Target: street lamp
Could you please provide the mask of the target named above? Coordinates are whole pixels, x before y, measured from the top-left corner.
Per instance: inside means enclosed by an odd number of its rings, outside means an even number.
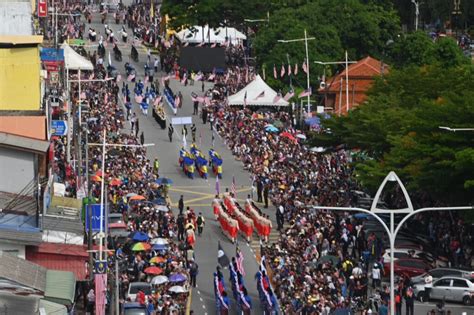
[[[405,187],[395,172],[391,171],[386,177],[378,189],[373,201],[370,209],[366,209],[353,207],[335,207],[313,206],[312,208],[320,210],[356,211],[368,214],[374,217],[383,227],[389,236],[390,246],[390,314],[395,314],[395,309],[394,266],[394,258],[395,240],[398,233],[406,221],[417,214],[428,211],[445,211],[468,210],[474,210],[474,206],[448,207],[433,207],[414,209],[412,202]],[[388,181],[398,183],[403,193],[407,206],[406,208],[398,209],[381,209],[377,207],[379,201],[383,190]],[[389,227],[378,214],[390,214],[390,225]],[[406,214],[396,227],[395,226],[394,214]]]
[[[99,242],[99,261],[104,261],[104,253],[107,249],[104,252],[104,239],[106,239],[106,229],[105,232],[103,228],[104,222],[104,203],[105,179],[104,181],[105,173],[105,156],[107,147],[131,147],[135,148],[142,147],[154,146],[154,143],[149,144],[137,145],[118,144],[110,143],[106,143],[106,130],[104,127],[103,134],[103,139],[102,143],[88,143],[88,146],[102,146],[102,156],[101,169],[102,173],[101,182],[100,212],[100,219]],[[104,310],[100,310],[96,309],[97,314],[104,314]],[[105,294],[102,292],[96,292],[96,294]],[[89,211],[89,216],[91,215],[91,211]],[[92,229],[91,225],[89,229]],[[98,278],[96,281],[100,281]],[[89,218],[89,222],[91,222]]]
[[[244,19],[245,22],[253,23],[258,22],[267,22],[268,24],[269,20],[269,11],[267,11],[267,18],[263,19]]]
[[[315,40],[315,37],[312,37],[308,38],[306,28],[304,31],[304,38],[287,40],[278,40],[278,42],[283,43],[288,43],[304,41],[305,43],[306,60],[307,72],[306,70],[307,78],[307,90],[309,93],[310,89],[310,68],[309,64],[308,47],[308,40]],[[309,115],[310,111],[310,105],[311,107],[310,100],[310,95],[308,92],[307,99],[307,103],[308,101],[307,108],[307,112]]]
[[[419,10],[419,6],[420,2],[415,0],[411,0],[411,1],[415,6],[415,31],[419,30],[418,29]]]
[[[440,126],[437,128],[444,130],[451,131],[449,132],[464,131],[474,131],[474,128],[453,128],[445,126]]]

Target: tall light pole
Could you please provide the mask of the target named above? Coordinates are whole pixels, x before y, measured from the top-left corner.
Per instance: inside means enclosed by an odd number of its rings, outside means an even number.
[[[346,103],[347,111],[349,110],[348,97],[348,64],[354,64],[358,62],[356,61],[348,61],[347,56],[347,50],[345,55],[346,59],[343,61],[326,62],[320,61],[314,61],[314,63],[319,64],[325,66],[327,65],[340,64],[345,64],[346,74]],[[324,66],[324,74],[323,72],[324,79],[326,77],[325,73],[326,69]],[[339,106],[339,114],[341,114],[341,106]]]
[[[440,126],[437,128],[444,130],[452,132],[463,131],[474,131],[474,128],[453,128],[444,126]]]
[[[306,72],[307,76],[307,92],[311,91],[310,90],[310,70],[308,48],[308,41],[311,40],[315,40],[315,37],[312,37],[308,38],[306,28],[304,31],[304,38],[287,40],[278,40],[278,42],[283,43],[287,43],[304,41],[305,43],[306,62],[307,70]],[[307,99],[307,112],[309,115],[311,103],[310,102],[310,95],[308,92]]]
[[[106,151],[107,147],[130,147],[135,148],[152,146],[155,144],[131,145],[122,144],[106,143],[106,129],[104,128],[103,132],[103,136],[102,143],[89,143],[88,146],[102,146],[102,156],[101,169],[102,173],[101,182],[100,212],[100,217],[99,240],[99,261],[105,261],[104,252],[104,239],[106,239],[106,235],[107,229],[103,230],[104,220],[105,219],[104,212],[105,186],[105,159]],[[100,310],[96,309],[96,314],[104,314],[104,309]],[[103,292],[96,292],[96,295],[103,294]],[[100,278],[98,281],[102,281]],[[92,229],[91,225],[89,228]]]
[[[420,2],[415,0],[411,0],[411,1],[415,6],[415,31],[419,30],[418,29],[419,10],[419,6]]]
[[[390,314],[395,314],[395,303],[394,258],[395,240],[398,233],[406,221],[417,214],[428,211],[447,211],[470,210],[474,210],[474,206],[448,207],[434,207],[414,209],[412,202],[405,187],[395,172],[391,171],[386,177],[378,189],[373,201],[370,209],[366,209],[353,207],[335,207],[313,206],[312,208],[320,210],[327,210],[350,211],[362,212],[373,216],[383,227],[389,236],[390,246]],[[404,195],[407,206],[406,208],[398,209],[381,209],[377,207],[383,190],[388,181],[398,183]],[[390,226],[388,227],[379,214],[390,214]],[[405,214],[404,218],[399,223],[395,228],[395,214]]]

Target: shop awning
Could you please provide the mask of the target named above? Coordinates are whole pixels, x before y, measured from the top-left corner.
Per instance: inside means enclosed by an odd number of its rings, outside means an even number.
[[[69,272],[53,270],[47,270],[46,275],[46,287],[45,291],[44,298],[45,299],[52,302],[64,305],[69,305],[73,304],[75,295],[75,290],[76,280],[73,272]]]

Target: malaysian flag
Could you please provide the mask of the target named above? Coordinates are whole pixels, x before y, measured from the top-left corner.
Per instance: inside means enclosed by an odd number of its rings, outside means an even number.
[[[216,176],[216,183],[215,185],[216,195],[219,195],[220,193],[219,177],[220,176]]]
[[[291,68],[291,64],[288,64],[288,75],[291,75],[292,71]]]
[[[308,97],[306,96],[311,96],[312,94],[311,87],[310,89],[306,89],[299,94],[298,97],[299,98]]]
[[[255,101],[256,100],[260,98],[265,96],[265,91],[263,91],[255,97]]]
[[[285,73],[285,68],[283,64],[281,67],[280,76],[283,77],[284,77]]]
[[[307,68],[306,59],[303,63],[302,68],[305,73],[307,73],[308,69]]]
[[[286,101],[287,101],[295,95],[293,94],[295,94],[293,89],[292,89],[287,93],[285,94],[284,99]]]
[[[244,262],[244,258],[243,254],[239,248],[237,244],[236,246],[236,256],[237,270],[244,276],[245,276],[245,272],[243,262]]]
[[[294,70],[294,75],[296,76],[298,73],[298,63],[295,63]]]
[[[247,106],[247,92],[246,90],[244,97],[243,104],[244,102],[244,107]]]
[[[105,273],[103,274],[96,274],[95,277],[95,297],[96,295],[95,304],[96,310],[95,314],[98,315],[105,315],[106,298],[107,286],[107,274]]]
[[[276,80],[277,78],[277,72],[276,67],[274,64],[273,71],[273,75]]]
[[[234,175],[233,174],[231,188],[231,192],[233,195],[235,199],[237,197],[236,184]]]
[[[277,94],[273,100],[274,105],[275,104],[278,103],[278,102],[282,97],[281,93],[277,93]]]

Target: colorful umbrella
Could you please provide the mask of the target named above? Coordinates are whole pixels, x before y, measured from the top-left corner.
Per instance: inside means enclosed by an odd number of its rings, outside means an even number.
[[[167,206],[163,205],[157,205],[159,206],[155,206],[155,209],[156,211],[167,212],[170,210]]]
[[[167,178],[159,178],[154,182],[161,185],[166,185],[173,184],[173,181],[171,179]]]
[[[147,268],[143,271],[147,274],[158,275],[162,273],[164,271],[160,268],[155,266],[152,266]]]
[[[132,248],[132,251],[147,251],[151,249],[151,245],[147,243],[141,242],[134,244]]]
[[[187,291],[181,286],[174,286],[168,289],[169,292],[178,293],[186,293]]]
[[[110,187],[111,186],[120,186],[122,184],[122,180],[118,179],[120,178],[115,178],[113,179],[109,182]]]
[[[135,196],[130,197],[130,200],[144,200],[147,199],[143,196],[139,195],[135,195]]]
[[[153,250],[161,250],[166,251],[168,249],[167,246],[167,245],[158,244],[154,244],[152,247]]]
[[[179,273],[174,274],[170,275],[169,280],[171,282],[181,282],[186,280],[187,279],[186,275]]]
[[[95,175],[91,177],[91,181],[98,182],[99,182],[103,179],[99,176]]]
[[[154,257],[150,259],[150,263],[152,263],[157,264],[166,262],[166,259],[162,257],[157,256],[155,257]]]
[[[97,176],[102,177],[103,175],[102,170],[98,170],[95,174]]]
[[[296,142],[297,141],[295,137],[291,134],[287,132],[284,132],[280,134],[281,137],[285,137],[291,140]]]
[[[129,193],[125,196],[128,198],[138,195],[135,193]]]
[[[168,240],[164,238],[155,238],[151,240],[150,243],[154,245],[156,244],[161,245],[165,245],[169,244]]]
[[[151,282],[152,285],[158,285],[163,284],[169,282],[168,277],[161,275],[159,276],[157,276],[152,279]]]
[[[133,241],[140,242],[148,241],[149,238],[147,234],[143,232],[139,231],[135,231],[130,233],[129,238],[131,238]]]

